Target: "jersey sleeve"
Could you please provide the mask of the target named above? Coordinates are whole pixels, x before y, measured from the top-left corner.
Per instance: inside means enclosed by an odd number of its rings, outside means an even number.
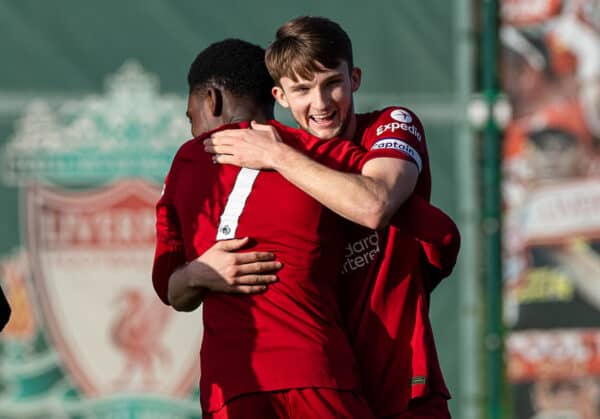
[[[365,162],[366,152],[348,140],[338,139],[332,139],[325,141],[320,140],[316,142],[307,149],[306,154],[314,160],[332,169],[345,172],[360,173]]]
[[[426,262],[431,269],[427,269],[431,273],[428,286],[429,291],[433,290],[443,279],[450,275],[456,263],[460,247],[460,233],[455,223],[448,215],[418,195],[414,194],[400,208],[392,218],[391,226],[399,229],[418,240],[422,248]]]
[[[390,107],[380,112],[377,117],[369,125],[363,136],[362,143],[367,152],[364,162],[368,161],[375,158],[384,157],[397,158],[413,162],[417,167],[420,173],[423,167],[423,162],[426,154],[425,135],[423,127],[418,117],[413,112],[406,108],[400,107]]]
[[[183,239],[176,211],[172,203],[173,186],[175,183],[175,177],[176,159],[166,179],[161,196],[156,206],[156,245],[152,273],[152,280],[155,291],[160,298],[165,304],[170,305],[168,299],[168,287],[169,279],[172,273],[186,262]]]

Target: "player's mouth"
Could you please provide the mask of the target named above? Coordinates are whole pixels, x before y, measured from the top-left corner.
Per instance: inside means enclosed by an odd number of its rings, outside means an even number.
[[[337,112],[333,110],[332,112],[320,114],[316,114],[310,115],[309,120],[315,125],[319,128],[329,128],[333,126],[337,123],[337,118],[336,120]]]

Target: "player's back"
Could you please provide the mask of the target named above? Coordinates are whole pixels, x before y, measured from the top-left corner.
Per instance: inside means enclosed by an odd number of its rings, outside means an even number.
[[[257,171],[212,163],[211,156],[203,151],[202,137],[190,141],[179,150],[169,177],[176,188],[168,188],[178,216],[186,248],[186,260],[193,260],[220,239],[252,237],[252,244],[247,250],[271,251],[284,266],[278,273],[279,281],[273,284],[263,293],[252,295],[238,295],[208,292],[203,301],[204,336],[201,354],[201,397],[204,408],[212,410],[239,394],[259,391],[305,387],[355,388],[357,384],[351,350],[341,326],[336,290],[343,249],[343,232],[340,219],[274,171]]]

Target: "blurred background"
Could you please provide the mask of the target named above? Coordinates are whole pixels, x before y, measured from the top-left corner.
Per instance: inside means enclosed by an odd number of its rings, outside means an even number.
[[[154,206],[174,152],[191,136],[186,110],[188,66],[202,48],[227,37],[237,37],[266,46],[282,23],[300,15],[323,15],[340,23],[353,39],[356,65],[363,69],[363,84],[355,96],[358,113],[395,104],[410,107],[420,116],[426,128],[433,178],[433,202],[452,216],[462,232],[462,248],[457,268],[432,295],[431,315],[443,371],[453,396],[450,406],[454,418],[600,419],[600,187],[598,149],[600,138],[600,0],[399,1],[395,0],[321,2],[149,0],[86,2],[74,1],[0,0],[0,282],[13,308],[12,319],[0,336],[0,418],[199,418],[197,353],[202,332],[200,313],[180,314],[160,305],[149,283],[154,243]],[[290,116],[278,108],[277,118],[291,124]]]

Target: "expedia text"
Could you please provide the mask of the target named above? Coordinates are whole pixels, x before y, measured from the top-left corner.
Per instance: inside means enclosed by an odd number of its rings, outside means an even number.
[[[418,129],[414,125],[410,125],[406,123],[392,122],[387,124],[381,125],[377,128],[376,132],[377,136],[378,136],[388,131],[393,132],[399,129],[401,129],[410,133],[416,137],[420,141],[422,141],[422,135]]]

